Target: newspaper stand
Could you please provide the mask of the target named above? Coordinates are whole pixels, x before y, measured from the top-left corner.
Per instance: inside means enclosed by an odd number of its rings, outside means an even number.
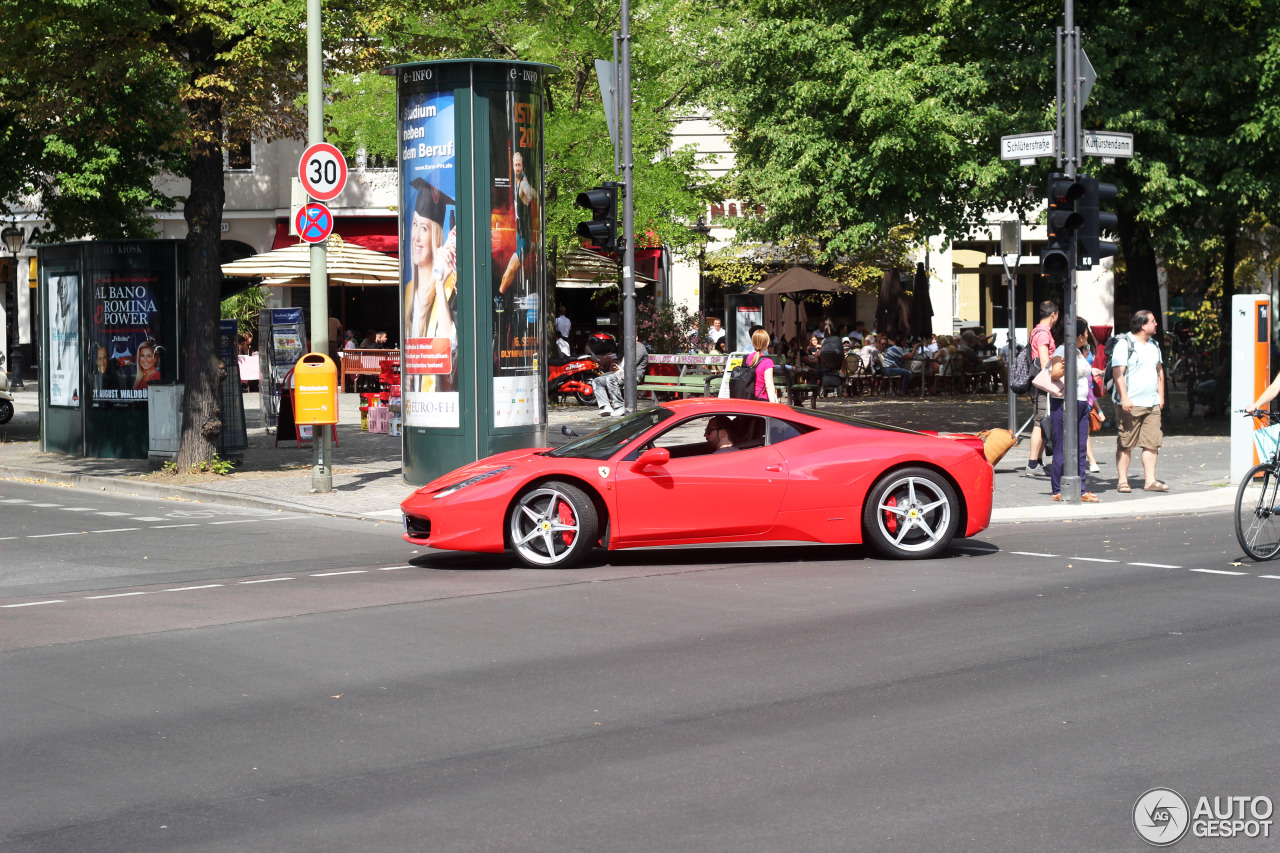
[[[279,446],[280,438],[296,440],[298,449],[302,447],[301,441],[305,439],[310,444],[314,435],[314,427],[303,424],[308,433],[304,436],[302,430],[295,420],[293,387],[295,367],[290,367],[280,382],[279,407],[277,417],[277,426],[275,434],[275,446]],[[336,431],[336,426],[331,424],[330,428],[334,446],[340,446]]]

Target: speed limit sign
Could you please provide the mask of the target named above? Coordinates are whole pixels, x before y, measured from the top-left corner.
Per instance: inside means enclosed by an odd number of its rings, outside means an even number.
[[[336,147],[328,143],[319,143],[307,147],[300,160],[298,173],[303,187],[310,196],[320,201],[328,201],[337,196],[344,188],[348,175],[345,158]]]

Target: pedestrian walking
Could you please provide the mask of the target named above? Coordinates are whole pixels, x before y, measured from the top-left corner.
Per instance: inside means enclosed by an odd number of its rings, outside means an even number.
[[[1058,308],[1054,302],[1047,300],[1039,304],[1037,325],[1031,330],[1030,343],[1032,366],[1032,377],[1049,366],[1055,347],[1052,330],[1059,318]],[[1024,476],[1039,476],[1044,474],[1042,459],[1044,439],[1041,423],[1043,418],[1049,414],[1049,396],[1033,386],[1031,390],[1033,405],[1033,416],[1029,447],[1029,457]]]
[[[1156,467],[1159,449],[1162,445],[1162,427],[1161,416],[1165,398],[1164,374],[1160,350],[1154,338],[1158,325],[1152,312],[1140,309],[1131,316],[1129,334],[1116,340],[1111,360],[1114,383],[1113,399],[1115,403],[1119,430],[1116,455],[1118,491],[1125,494],[1132,491],[1127,480],[1133,447],[1140,447],[1145,491],[1166,492],[1170,487],[1156,478]]]

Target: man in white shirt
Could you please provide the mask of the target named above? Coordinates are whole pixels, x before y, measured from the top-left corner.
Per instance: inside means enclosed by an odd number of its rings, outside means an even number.
[[[708,337],[713,348],[718,341],[725,336],[726,332],[722,327],[721,319],[717,317],[711,319],[711,325],[707,333]]]
[[[567,316],[567,311],[564,306],[560,306],[558,315],[555,321],[556,328],[559,336],[567,341],[570,335],[571,327],[571,321]]]
[[[1161,413],[1164,403],[1164,376],[1160,350],[1153,338],[1158,325],[1152,312],[1141,309],[1132,315],[1130,323],[1131,333],[1115,342],[1111,361],[1114,380],[1113,398],[1117,407],[1118,432],[1117,451],[1117,490],[1122,493],[1132,492],[1127,479],[1132,449],[1141,446],[1145,491],[1166,492],[1170,487],[1156,479],[1156,464],[1162,441]]]

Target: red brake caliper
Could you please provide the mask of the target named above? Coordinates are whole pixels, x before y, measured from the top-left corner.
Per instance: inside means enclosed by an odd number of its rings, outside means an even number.
[[[559,501],[557,507],[557,515],[560,522],[566,525],[573,525],[575,520],[572,509],[566,501]],[[575,534],[571,531],[565,531],[560,534],[562,541],[566,547],[571,546],[575,538]]]
[[[890,534],[896,534],[898,523],[898,516],[894,513],[885,510],[885,524],[886,528]],[[891,507],[896,507],[897,503],[896,496],[890,496],[885,505]]]

